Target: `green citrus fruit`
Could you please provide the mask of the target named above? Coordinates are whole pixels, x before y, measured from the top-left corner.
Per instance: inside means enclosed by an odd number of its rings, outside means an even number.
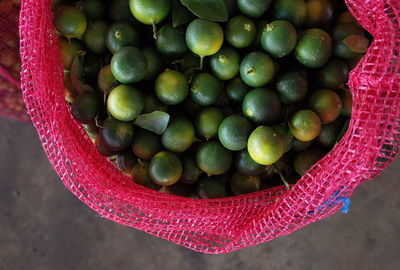
[[[235,77],[239,72],[240,56],[238,52],[234,49],[230,47],[224,47],[218,52],[210,57],[210,66],[211,70],[216,77],[221,80],[229,80]]]
[[[161,55],[154,47],[146,47],[142,49],[143,55],[145,56],[147,63],[147,70],[148,70],[146,75],[145,80],[150,81],[151,81],[158,77],[159,73],[160,75],[164,69],[165,65]]]
[[[237,170],[241,172],[246,175],[254,176],[259,175],[264,171],[265,167],[252,159],[247,149],[243,149],[235,154],[234,164]]]
[[[204,138],[207,140],[214,138],[218,135],[218,128],[220,124],[224,119],[224,115],[220,108],[214,107],[208,107],[203,109],[198,113],[198,114],[195,121],[196,133],[200,136],[198,137]]]
[[[181,27],[174,27],[170,24],[166,24],[158,31],[157,38],[155,42],[157,48],[160,53],[170,56],[177,57],[181,56],[186,53],[187,49],[188,49],[186,44],[185,37],[185,30]]]
[[[193,78],[190,90],[190,95],[193,100],[197,103],[203,106],[213,105],[218,99],[223,89],[223,84],[216,78],[212,75],[208,73],[200,73]]]
[[[281,100],[285,104],[292,104],[300,101],[304,99],[307,94],[308,90],[308,84],[307,80],[300,72],[296,71],[291,71],[284,73],[277,78],[276,84],[276,88]]]
[[[266,12],[269,7],[271,3],[271,0],[237,0],[237,5],[240,11],[244,14],[251,17],[257,18],[261,16]]]
[[[64,70],[70,70],[72,63],[77,55],[79,51],[83,50],[84,48],[83,44],[77,39],[72,39],[68,40],[65,38],[60,38],[59,41],[59,47],[63,63]]]
[[[244,16],[235,16],[229,20],[226,26],[225,33],[226,41],[231,45],[237,48],[245,48],[251,45],[254,40],[256,36],[256,26],[253,20]]]
[[[210,142],[205,142],[200,145],[197,151],[196,156],[196,160],[198,167],[208,175],[219,175],[223,174],[228,171],[231,165],[232,161],[232,153],[221,145],[219,142],[213,141],[208,141]]]
[[[127,174],[131,174],[134,167],[138,162],[137,157],[132,153],[131,149],[127,149],[123,151],[119,153],[118,152],[116,163],[117,163],[117,167],[122,171]]]
[[[287,55],[291,53],[295,47],[297,42],[297,34],[296,30],[293,25],[286,21],[282,20],[278,20],[270,23],[266,25],[262,32],[261,39],[261,44],[262,48],[272,55],[276,57],[282,57]]]
[[[217,177],[203,177],[198,181],[197,186],[197,193],[200,198],[205,199],[211,199],[224,198],[226,195],[226,188],[224,183]]]
[[[171,194],[177,196],[184,197],[193,198],[196,196],[195,193],[196,192],[195,187],[196,189],[195,185],[188,184],[178,181],[178,182],[170,186],[166,186],[162,187],[159,191],[167,194]]]
[[[255,192],[260,190],[261,182],[260,178],[257,176],[250,176],[243,174],[240,172],[235,172],[232,177],[230,181],[230,185],[232,192],[236,195],[240,195]]]
[[[338,59],[331,59],[328,63],[316,71],[315,76],[317,83],[320,87],[325,87],[331,89],[336,89],[347,82],[349,70],[346,64],[342,61]]]
[[[323,124],[327,124],[333,122],[339,116],[343,106],[340,98],[334,91],[326,89],[319,89],[321,90],[314,91],[309,98],[308,102],[311,109],[317,113]]]
[[[117,120],[118,119],[109,118],[103,123],[104,127],[100,129],[99,134],[110,150],[115,151],[119,151],[124,149],[129,146],[132,142],[134,137],[134,126],[130,123]]]
[[[234,103],[241,103],[246,95],[250,89],[241,79],[240,77],[236,77],[227,84],[226,89],[226,94],[230,101]]]
[[[120,82],[125,84],[138,82],[145,78],[147,74],[147,63],[146,59],[141,51],[135,47],[130,46],[124,47],[114,54],[111,60],[111,64],[112,72],[116,79]]]
[[[112,0],[109,7],[108,11],[110,20],[115,22],[120,21],[126,21],[132,23],[138,23],[138,22],[132,14],[130,10],[129,4],[129,0]]]
[[[251,131],[251,125],[247,119],[239,115],[233,115],[224,119],[221,123],[218,129],[218,135],[219,139],[223,146],[229,150],[233,151],[237,151],[242,150],[247,147],[247,140],[249,135]]]
[[[143,23],[148,25],[157,24],[166,18],[169,13],[171,9],[171,0],[154,0],[150,1],[146,0],[129,0],[130,9],[134,17],[139,21]]]
[[[96,81],[98,77],[98,75],[101,69],[102,65],[102,61],[101,57],[92,53],[88,53],[85,55],[84,64],[84,74],[86,78],[92,81]]]
[[[159,75],[155,82],[155,91],[158,98],[164,103],[168,105],[175,105],[181,103],[187,96],[189,92],[189,87],[186,79],[184,75],[178,71],[172,70],[167,70]]]
[[[317,141],[322,145],[329,148],[333,147],[337,140],[337,139],[342,127],[342,121],[338,120],[326,125],[322,125],[321,132],[319,136],[317,137]]]
[[[222,45],[224,39],[224,35],[223,31],[221,27],[218,23],[211,22],[201,19],[194,19],[188,26],[186,32],[186,42],[189,49],[196,54],[202,57],[212,55],[218,52]]]
[[[76,38],[81,37],[85,33],[87,25],[87,20],[85,14],[77,8],[73,6],[65,5],[60,7],[55,11],[54,16],[54,23],[57,30],[59,32],[63,35],[68,38]]]
[[[139,46],[141,37],[139,33],[130,23],[126,22],[115,22],[108,28],[106,36],[106,44],[110,52],[114,54],[122,48],[128,46]]]
[[[273,2],[272,10],[272,14],[275,19],[284,20],[288,21],[297,27],[298,26],[302,25],[305,21],[307,17],[307,8],[304,0],[277,0]]]
[[[174,184],[181,178],[183,170],[182,163],[179,157],[174,153],[167,151],[163,151],[158,153],[151,159],[149,167],[150,176],[156,184],[163,186],[169,186]]]
[[[306,150],[308,148],[312,145],[314,141],[313,140],[309,141],[302,141],[295,138],[294,139],[292,145],[292,149],[297,152]]]
[[[86,47],[90,49],[93,53],[97,54],[101,54],[105,53],[107,49],[105,41],[108,27],[108,23],[105,21],[96,21],[92,23],[89,23],[83,37],[83,39],[86,45]]]
[[[131,147],[134,154],[139,158],[147,160],[151,159],[154,155],[162,150],[162,145],[160,137],[154,133],[141,129],[136,134]]]
[[[105,141],[103,136],[96,136],[95,143],[97,149],[101,155],[108,157],[114,156],[119,153],[117,152],[119,151],[112,150],[108,144]]]
[[[281,110],[281,106],[279,98],[275,93],[265,88],[260,88],[249,91],[246,95],[243,101],[242,105],[242,109],[244,116],[256,123],[261,124],[267,124],[274,123],[280,116]]]
[[[333,7],[330,1],[328,0],[306,0],[305,3],[306,3],[307,13],[307,18],[304,24],[308,27],[320,27],[325,25],[332,19],[333,11]]]
[[[358,24],[350,23],[347,23],[343,24],[339,24],[334,27],[333,32],[333,37],[336,42],[335,42],[333,50],[334,55],[337,57],[345,59],[357,58],[361,56],[363,54],[352,51],[344,42],[345,41],[343,40],[352,35],[355,35],[363,37],[364,33],[362,29]]]
[[[349,89],[341,89],[339,93],[342,101],[343,107],[341,112],[341,116],[342,115],[346,117],[350,117],[352,112],[352,95]]]
[[[99,89],[103,92],[109,92],[113,87],[116,83],[116,80],[113,74],[112,75],[111,66],[109,65],[105,65],[100,71],[98,77],[98,85]]]
[[[144,107],[142,113],[147,114],[147,113],[151,113],[155,111],[159,111],[166,112],[168,111],[168,106],[160,101],[154,94],[150,93],[146,93],[144,96]]]
[[[297,139],[303,141],[310,141],[319,136],[321,129],[321,121],[317,114],[310,110],[300,110],[293,115],[290,121],[290,125],[293,136]]]
[[[132,170],[132,181],[138,184],[146,187],[152,189],[157,190],[161,188],[161,186],[157,185],[152,179],[150,175],[149,168],[149,162],[147,161],[140,161],[140,162],[136,164]]]
[[[284,124],[273,125],[274,130],[278,133],[278,134],[283,142],[284,146],[284,151],[285,153],[289,151],[292,147],[293,141],[293,136],[289,127],[288,127]]]
[[[188,120],[182,117],[177,117],[179,118],[172,119],[169,123],[167,128],[162,135],[162,143],[166,149],[175,152],[183,152],[190,148],[194,140],[194,136],[195,134],[193,124]]]
[[[72,109],[71,111],[74,118],[78,121],[85,124],[89,124],[94,122],[95,118],[101,111],[102,104],[99,98],[95,93],[90,92],[86,92],[81,94],[75,98],[72,104]]]
[[[183,158],[183,173],[181,178],[180,181],[187,184],[194,184],[198,180],[202,173],[202,172],[197,165],[195,158],[190,156],[187,156]]]
[[[142,111],[144,106],[144,102],[142,94],[138,91],[135,87],[127,85],[119,85],[111,90],[107,100],[107,107],[110,114],[115,118],[122,121],[133,121]]]
[[[244,57],[240,64],[240,75],[242,80],[248,85],[252,87],[261,87],[271,81],[275,73],[275,68],[274,64],[272,60],[266,53],[260,52],[252,52]]]
[[[296,172],[301,176],[302,176],[316,163],[321,159],[324,155],[323,151],[317,148],[311,148],[303,152],[298,153],[295,158],[294,161],[294,167]]]
[[[105,1],[99,0],[84,0],[83,3],[83,10],[88,19],[93,21],[97,20],[102,19],[105,17],[106,13],[107,5]]]

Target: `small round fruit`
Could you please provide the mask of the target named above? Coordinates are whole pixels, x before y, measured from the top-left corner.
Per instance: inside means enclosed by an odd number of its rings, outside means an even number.
[[[285,153],[289,151],[292,147],[293,141],[293,136],[289,127],[288,127],[284,124],[273,125],[274,130],[278,133],[278,134],[283,142],[284,146],[284,151]]]
[[[246,175],[254,176],[259,175],[264,171],[265,167],[252,159],[247,149],[243,149],[235,154],[234,164],[237,170],[241,172]]]
[[[179,181],[173,185],[169,186],[165,186],[160,189],[159,192],[163,192],[164,193],[182,197],[194,198],[195,196],[195,185],[187,184]]]
[[[132,23],[138,23],[138,22],[132,14],[130,10],[129,4],[129,0],[112,0],[109,7],[108,11],[109,18],[110,20],[115,22],[122,21],[126,21]]]
[[[112,89],[116,82],[116,80],[113,74],[112,75],[111,66],[109,65],[105,65],[100,71],[98,77],[98,85],[99,89],[103,92],[107,92],[107,93]]]
[[[330,1],[328,0],[306,0],[305,3],[306,3],[307,13],[307,18],[304,24],[308,27],[320,27],[325,25],[332,19],[333,11],[333,7]]]
[[[240,11],[244,14],[251,17],[257,18],[261,16],[266,12],[270,5],[271,4],[271,0],[237,0],[237,5]]]
[[[305,21],[307,17],[307,9],[304,0],[276,0],[273,4],[272,10],[273,18],[277,19],[289,21],[291,23],[296,27],[302,25]]]
[[[174,184],[181,178],[183,170],[182,163],[179,157],[174,153],[167,151],[163,151],[158,153],[151,159],[149,167],[150,176],[156,184],[163,186],[169,186]]]
[[[226,41],[231,45],[237,48],[245,48],[251,45],[256,36],[256,27],[254,21],[244,16],[235,16],[229,20],[226,26],[225,33]]]
[[[128,46],[139,46],[141,37],[139,33],[130,23],[126,22],[115,22],[108,28],[106,36],[106,44],[110,52],[114,54],[122,48]]]
[[[242,80],[248,85],[252,87],[261,87],[271,81],[275,73],[275,68],[274,64],[272,60],[266,53],[260,52],[253,52],[245,56],[240,65],[240,75]]]
[[[99,0],[84,0],[83,3],[83,10],[88,19],[94,21],[94,20],[98,20],[104,18],[106,14],[106,5],[105,1]]]
[[[226,195],[226,189],[225,184],[216,177],[203,177],[198,181],[197,186],[197,190],[198,196],[202,199],[211,199],[224,198]]]
[[[196,54],[202,57],[212,55],[219,51],[222,45],[224,39],[224,35],[223,31],[221,27],[218,23],[211,22],[201,19],[194,19],[188,26],[186,32],[186,42],[189,49]]]
[[[157,185],[152,179],[150,175],[149,168],[149,162],[147,161],[141,161],[135,165],[132,171],[132,181],[136,183],[137,184],[144,186],[151,189],[157,190],[161,188],[161,186]]]
[[[319,136],[321,129],[321,121],[317,114],[310,110],[300,110],[293,115],[290,121],[290,125],[293,136],[297,139],[303,141],[310,141]]]
[[[261,44],[262,48],[272,55],[276,57],[282,57],[287,55],[291,53],[295,47],[297,42],[297,34],[296,30],[293,25],[286,21],[282,20],[278,20],[270,23],[266,25],[262,32],[261,39]]]
[[[101,155],[108,157],[114,156],[119,153],[117,152],[119,151],[112,150],[104,140],[105,139],[101,136],[97,136],[95,140],[95,144],[97,149]]]
[[[212,138],[215,138],[218,134],[218,128],[220,124],[224,119],[224,115],[220,108],[214,107],[209,107],[202,109],[198,114],[195,121],[196,132],[199,137],[209,140]]]
[[[235,172],[232,177],[230,181],[230,185],[232,192],[236,195],[240,195],[259,191],[260,190],[261,182],[260,178],[257,176],[250,176],[243,174],[240,172]]]
[[[260,126],[253,131],[250,135],[248,141],[248,146],[247,144],[249,154],[253,160],[260,164],[265,165],[270,165],[274,163],[280,159],[284,153],[285,147],[283,142],[278,133],[272,127],[266,126]]]
[[[107,107],[110,114],[115,118],[122,121],[132,121],[142,112],[144,105],[144,100],[142,95],[135,87],[127,85],[119,85],[111,90],[107,100]]]
[[[299,39],[299,40],[295,49],[296,57],[300,63],[307,67],[312,68],[318,68],[324,65],[328,60],[332,52],[332,40],[329,34],[322,30],[317,28],[312,28],[314,29],[309,29],[303,32]]]
[[[291,71],[284,73],[277,79],[276,84],[276,88],[282,103],[287,104],[291,104],[299,102],[305,98],[307,94],[308,90],[308,84],[307,80],[300,72],[296,71]]]
[[[190,148],[195,138],[194,128],[191,122],[184,118],[180,117],[171,120],[168,125],[167,129],[165,131],[162,135],[162,143],[166,149],[175,152],[183,152]]]
[[[273,123],[279,119],[281,111],[281,106],[279,98],[275,93],[267,89],[263,88],[259,88],[248,92],[243,101],[242,109],[244,116],[256,123],[261,124],[269,124]]]
[[[297,152],[303,151],[307,149],[312,145],[314,141],[313,140],[309,141],[302,141],[295,138],[294,139],[292,145],[292,149]]]
[[[192,83],[190,90],[190,95],[194,102],[200,105],[204,106],[208,106],[214,104],[218,99],[223,89],[223,84],[216,78],[212,75],[208,73],[200,73],[193,78]]]
[[[326,125],[322,125],[321,132],[319,136],[317,137],[317,141],[322,145],[329,148],[333,147],[337,140],[337,139],[342,127],[342,121],[338,120],[337,120],[332,123]]]
[[[210,142],[205,142],[200,145],[197,151],[196,156],[196,162],[200,169],[209,175],[219,175],[223,174],[228,171],[231,165],[232,161],[232,153],[221,145],[219,142],[213,141],[208,141]]]
[[[110,150],[115,151],[119,151],[124,149],[129,146],[132,142],[134,137],[134,128],[132,123],[120,121],[116,119],[110,118],[103,123],[104,127],[100,129],[99,133],[99,137],[101,137]]]
[[[202,173],[202,172],[198,166],[194,158],[190,156],[188,156],[183,159],[183,173],[181,178],[180,181],[187,184],[194,184],[198,180]]]
[[[181,56],[186,53],[187,49],[188,49],[186,44],[185,37],[185,30],[181,27],[174,27],[170,24],[166,24],[158,31],[157,38],[155,42],[157,48],[160,53],[170,56],[177,57]]]
[[[97,80],[99,72],[100,72],[102,65],[102,61],[101,57],[92,53],[88,53],[85,55],[84,64],[84,71],[85,77],[92,81],[93,81]]]
[[[364,33],[361,27],[357,24],[350,23],[347,23],[343,24],[339,24],[334,27],[333,32],[333,39],[337,42],[335,42],[333,50],[333,54],[337,57],[345,59],[349,59],[356,58],[360,57],[363,54],[352,51],[344,42],[345,41],[343,40],[352,35],[363,37]]]
[[[342,101],[343,107],[341,112],[341,116],[342,115],[346,117],[351,117],[352,109],[352,95],[349,89],[341,89],[339,93]]]
[[[340,97],[333,91],[326,89],[322,89],[313,92],[309,98],[308,102],[310,107],[313,111],[317,113],[323,124],[327,124],[333,122],[339,116],[343,106]]]
[[[108,23],[105,21],[96,21],[88,25],[83,37],[86,47],[96,54],[102,54],[106,52],[107,50],[106,42],[106,38],[108,27]]]
[[[83,50],[84,48],[83,44],[77,39],[70,39],[69,41],[65,38],[60,38],[59,41],[59,48],[61,55],[63,63],[64,70],[70,70],[72,64],[79,51]]]
[[[250,88],[242,81],[240,77],[237,77],[229,82],[226,87],[226,94],[230,101],[234,103],[241,103],[248,92],[249,92]]]
[[[85,14],[77,8],[73,6],[65,5],[60,7],[55,11],[54,16],[54,23],[57,30],[63,35],[68,38],[76,38],[80,37],[85,33],[87,26],[87,20]]]
[[[223,120],[220,125],[218,129],[218,135],[219,139],[223,146],[229,150],[233,151],[237,151],[242,150],[247,147],[247,140],[249,135],[251,131],[251,125],[247,119],[239,115],[231,115]]]
[[[134,167],[138,162],[137,157],[132,153],[131,149],[127,149],[123,151],[119,153],[118,152],[116,163],[118,168],[125,173],[130,174],[131,174]]]
[[[315,76],[317,84],[321,87],[325,87],[331,89],[336,89],[347,82],[348,74],[349,74],[349,70],[346,64],[342,61],[338,59],[332,59],[321,68],[316,71]]]
[[[210,57],[210,66],[211,70],[216,77],[221,80],[229,80],[235,77],[239,72],[240,56],[238,52],[234,49],[230,47],[225,47],[215,54]]]
[[[161,55],[154,47],[146,47],[142,49],[143,55],[145,56],[147,63],[147,70],[148,70],[146,75],[145,80],[149,81],[153,81],[156,78],[163,72],[165,65]]]
[[[134,17],[139,21],[143,23],[148,25],[157,24],[166,18],[169,13],[171,9],[171,0],[154,0],[150,1],[146,0],[129,0],[130,9]]]
[[[142,113],[147,114],[147,113],[151,113],[155,111],[159,111],[166,112],[168,111],[168,106],[160,101],[153,93],[146,93],[144,96],[144,107]]]
[[[159,75],[155,82],[155,92],[158,98],[164,103],[168,105],[175,105],[181,103],[187,96],[189,92],[189,87],[186,79],[184,75],[178,71],[172,70],[167,70]]]
[[[91,92],[85,92],[76,97],[73,101],[71,111],[74,118],[78,121],[85,124],[89,124],[94,122],[96,116],[100,113],[102,105],[100,99],[95,93]]]
[[[341,13],[338,18],[337,20],[337,24],[341,24],[348,23],[358,24],[357,20],[354,17],[349,11],[344,11],[346,12]]]
[[[131,147],[134,154],[139,158],[147,160],[151,159],[154,155],[162,150],[162,145],[160,137],[154,133],[144,130],[140,129],[136,134]]]
[[[138,82],[145,78],[147,74],[147,63],[146,59],[141,51],[135,47],[127,46],[129,47],[124,47],[114,54],[111,60],[111,66],[112,72],[116,79],[120,82],[125,84]]]
[[[324,155],[323,151],[317,148],[314,147],[302,152],[301,152],[297,154],[294,160],[294,167],[296,172],[301,176],[302,176],[316,163],[321,159]]]

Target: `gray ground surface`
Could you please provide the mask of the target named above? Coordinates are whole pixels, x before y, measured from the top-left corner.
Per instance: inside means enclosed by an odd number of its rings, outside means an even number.
[[[119,225],[101,218],[77,199],[62,185],[43,152],[34,128],[29,124],[0,119],[1,132],[0,137],[0,247],[0,269],[100,269],[219,269],[277,269],[281,270],[312,269],[372,269],[400,269],[400,210],[400,160],[398,159],[383,173],[375,180],[362,185],[351,198],[352,206],[349,214],[337,214],[319,222],[310,225],[290,235],[259,245],[224,255],[203,255],[133,229]]]

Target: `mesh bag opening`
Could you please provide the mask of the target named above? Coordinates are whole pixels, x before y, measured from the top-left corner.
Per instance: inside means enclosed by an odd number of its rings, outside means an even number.
[[[208,200],[198,200],[179,197],[150,190],[135,184],[109,161],[99,154],[79,123],[72,118],[64,98],[63,71],[56,34],[52,21],[51,1],[24,0],[21,7],[20,26],[22,69],[22,90],[28,112],[37,130],[44,149],[65,186],[87,205],[102,216],[118,223],[132,227],[200,252],[217,254],[230,252],[245,247],[259,244],[290,233],[308,224],[329,216],[348,204],[348,199],[359,184],[372,179],[389,165],[399,151],[400,81],[400,3],[396,0],[346,0],[348,7],[364,28],[372,35],[374,39],[366,55],[351,73],[349,83],[353,97],[353,110],[349,130],[338,145],[312,168],[288,191],[283,186],[231,198]]]

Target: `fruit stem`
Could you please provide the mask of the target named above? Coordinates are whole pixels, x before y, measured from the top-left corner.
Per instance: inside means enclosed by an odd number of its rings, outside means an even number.
[[[200,65],[199,69],[202,70],[203,68],[204,56],[200,56]]]
[[[274,169],[277,174],[278,172],[278,174],[280,177],[282,181],[285,185],[287,190],[290,190],[290,186],[288,182],[284,176],[281,172],[281,171],[276,168],[275,165],[272,165],[272,166]]]
[[[153,18],[152,22],[153,36],[154,39],[157,39],[157,31],[156,22]]]

